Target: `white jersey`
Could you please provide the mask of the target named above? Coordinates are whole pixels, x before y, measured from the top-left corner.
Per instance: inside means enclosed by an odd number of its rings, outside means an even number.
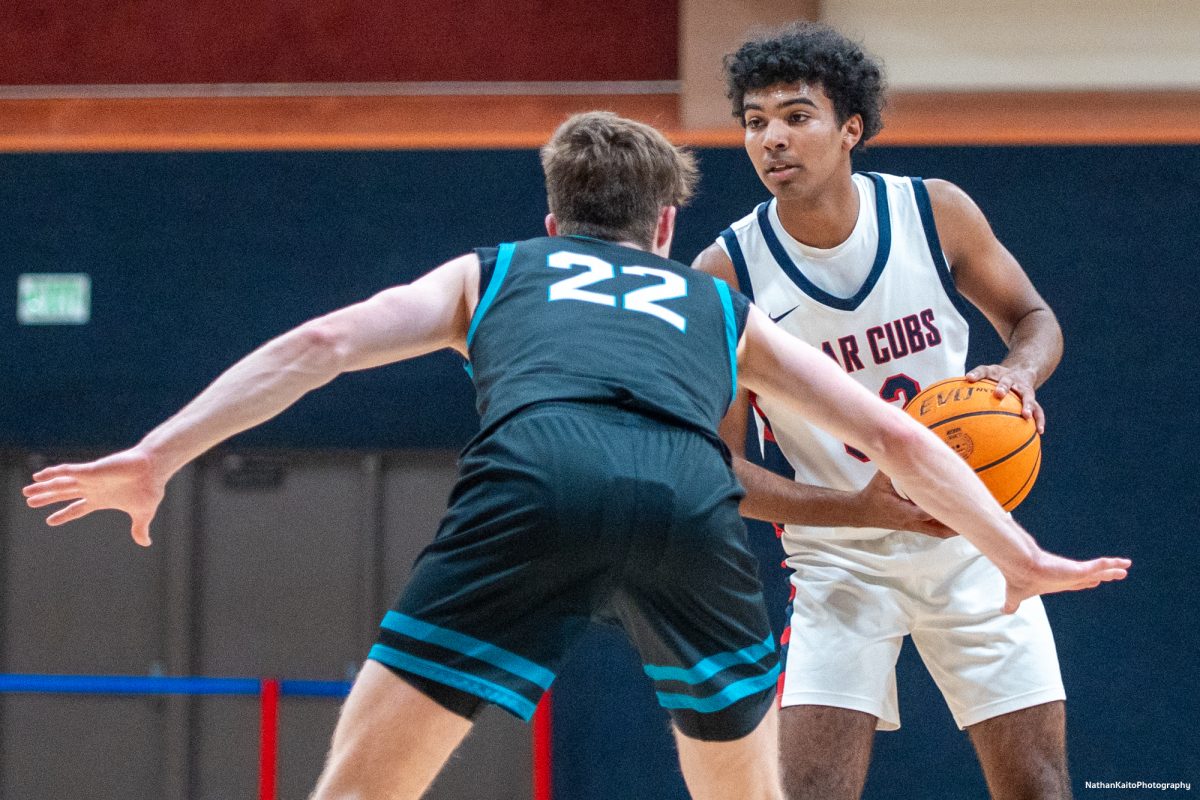
[[[922,388],[943,379],[964,374],[969,329],[936,233],[928,193],[921,179],[869,173],[852,176],[860,198],[859,220],[847,241],[826,251],[799,243],[782,228],[773,199],[725,230],[718,240],[734,264],[741,290],[787,332],[822,350],[869,391],[901,406]],[[773,437],[800,482],[847,491],[859,491],[877,470],[864,456],[769,398],[753,398],[761,447]],[[788,525],[783,541],[790,554],[789,539],[873,539],[892,531],[866,528],[826,528]]]

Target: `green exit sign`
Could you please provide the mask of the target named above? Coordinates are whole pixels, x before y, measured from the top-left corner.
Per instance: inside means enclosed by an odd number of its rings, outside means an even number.
[[[23,325],[86,324],[90,320],[91,300],[91,282],[88,274],[74,273],[32,273],[19,275],[17,289],[18,296],[17,311],[18,322]]]

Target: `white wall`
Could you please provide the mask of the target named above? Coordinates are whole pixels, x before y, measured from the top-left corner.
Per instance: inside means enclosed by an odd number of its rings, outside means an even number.
[[[1200,89],[1200,0],[958,0],[822,0],[821,19],[851,35],[886,62],[891,88],[904,90],[1063,89],[1128,88],[1142,87]]]
[[[679,0],[680,23],[679,62],[681,86],[680,99],[680,119],[685,128],[709,127],[733,129],[729,103],[726,98],[722,64],[723,54],[736,50],[747,37],[799,19],[816,19],[822,6],[818,0]]]

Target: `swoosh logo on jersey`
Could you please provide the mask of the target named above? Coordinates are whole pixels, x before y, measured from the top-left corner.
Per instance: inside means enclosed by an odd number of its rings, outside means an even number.
[[[777,323],[797,309],[800,306],[798,305],[778,316],[774,316],[768,315],[772,322]]]

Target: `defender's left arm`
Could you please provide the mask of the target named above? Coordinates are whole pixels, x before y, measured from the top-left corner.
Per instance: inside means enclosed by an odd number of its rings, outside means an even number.
[[[948,181],[933,179],[926,181],[939,237],[958,291],[984,314],[1008,347],[1008,353],[1001,363],[975,366],[967,375],[968,381],[989,378],[997,381],[996,396],[1001,397],[1011,390],[1022,398],[1025,417],[1034,419],[1040,433],[1045,430],[1045,414],[1036,399],[1036,390],[1052,373],[1061,359],[1063,344],[1061,329],[1053,312],[1037,291],[1018,262],[996,237],[982,211],[963,190]]]

